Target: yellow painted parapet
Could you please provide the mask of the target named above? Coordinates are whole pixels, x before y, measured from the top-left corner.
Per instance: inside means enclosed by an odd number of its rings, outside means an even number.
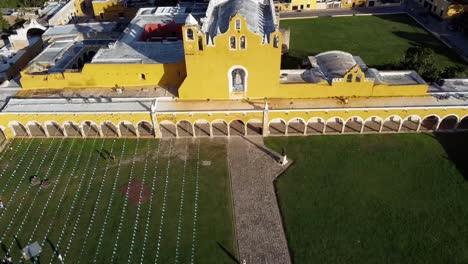
[[[75,88],[129,87],[142,86],[160,86],[165,87],[170,86],[177,87],[185,79],[185,66],[184,61],[176,64],[85,64],[82,71],[66,71],[62,73],[38,74],[29,74],[27,69],[21,73],[21,84],[24,90],[35,89],[52,89]]]
[[[341,3],[341,8],[346,8],[361,7],[365,7],[367,4],[367,0],[342,0]]]
[[[131,19],[135,16],[138,11],[138,8],[125,7],[124,1],[116,1],[108,0],[106,1],[93,1],[92,4],[94,15],[96,20],[111,21],[115,21],[121,19]]]

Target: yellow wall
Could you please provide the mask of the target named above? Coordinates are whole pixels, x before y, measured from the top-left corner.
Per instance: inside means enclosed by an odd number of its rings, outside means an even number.
[[[262,89],[277,89],[279,86],[279,77],[281,54],[281,49],[282,37],[280,32],[274,32],[270,38],[273,39],[275,35],[279,37],[278,49],[273,47],[273,42],[262,44],[262,37],[249,31],[244,18],[240,15],[236,15],[231,19],[229,28],[226,33],[218,35],[214,38],[214,46],[209,46],[205,45],[205,34],[198,35],[198,27],[191,27],[194,32],[194,41],[187,41],[185,32],[189,27],[183,28],[185,54],[187,73],[187,77],[179,89],[179,95],[181,99],[228,99],[232,97],[229,91],[229,82],[228,73],[232,66],[241,66],[247,69],[248,73],[247,82],[247,92],[243,97],[259,96],[259,91],[265,91]],[[229,44],[229,40],[230,36],[235,36],[237,41],[237,50],[231,50]],[[239,49],[239,39],[242,35],[246,37],[246,50]],[[203,51],[199,51],[197,40],[199,36],[203,38]],[[241,19],[241,30],[237,31],[235,28],[235,19]]]
[[[316,9],[316,0],[292,0],[291,3],[275,3],[274,5],[276,9],[276,10],[281,11],[303,10],[311,10]]]
[[[83,0],[74,0],[74,2],[75,8],[77,12],[77,16],[85,16],[85,8],[84,4],[85,6],[85,1]]]
[[[362,7],[367,5],[367,0],[342,0],[341,3],[341,8],[347,8],[358,7]]]
[[[52,89],[75,88],[122,87],[143,86],[157,86],[168,87],[166,86],[176,87],[182,82],[185,77],[185,66],[183,62],[175,64],[85,64],[81,72],[68,71],[63,73],[39,74],[28,74],[27,70],[22,72],[21,84],[24,89]],[[144,73],[144,79],[141,77]]]
[[[383,120],[393,116],[397,116],[404,120],[413,114],[422,119],[435,114],[440,120],[450,115],[456,115],[459,121],[468,115],[468,109],[463,107],[457,108],[405,108],[397,109],[354,109],[350,108],[344,109],[330,109],[324,110],[314,109],[292,110],[281,110],[269,111],[267,122],[277,119],[281,119],[287,122],[298,118],[307,121],[313,118],[320,118],[326,121],[338,117],[345,121],[353,117],[359,117],[364,120],[374,117],[378,117]],[[139,122],[145,121],[151,124],[152,122],[150,112],[146,113],[120,113],[72,114],[10,114],[0,113],[0,127],[5,133],[7,138],[12,138],[14,135],[9,125],[10,122],[18,122],[26,126],[27,123],[35,121],[44,126],[49,121],[53,121],[62,126],[67,122],[72,122],[78,125],[82,124],[86,121],[90,121],[98,125],[104,122],[111,122],[116,126],[123,121],[127,121],[132,123],[136,128]],[[173,113],[157,114],[158,123],[169,121],[175,124],[184,120],[193,123],[198,120],[205,120],[211,123],[217,120],[222,120],[229,123],[235,120],[240,120],[246,123],[253,120],[263,122],[263,112],[261,109],[256,111],[236,112],[219,112],[211,113],[205,112],[183,113]]]
[[[124,2],[112,1],[93,1],[92,3],[94,15],[96,20],[104,20],[109,21],[118,20],[123,18],[128,19],[132,19],[137,13],[138,9],[134,8],[124,7]],[[103,14],[103,18],[101,18],[101,13]],[[122,18],[120,14],[124,14]]]

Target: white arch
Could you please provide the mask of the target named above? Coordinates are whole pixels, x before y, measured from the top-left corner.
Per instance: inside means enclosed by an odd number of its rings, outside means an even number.
[[[377,120],[383,122],[384,120],[384,119],[378,116],[372,116],[368,117],[368,118],[364,120],[364,124],[365,122]],[[374,119],[374,120],[372,119],[373,117]]]
[[[233,92],[233,88],[232,83],[233,83],[232,76],[232,71],[236,69],[242,69],[245,73],[244,90],[243,92],[246,93],[248,88],[248,71],[244,66],[238,65],[234,65],[236,66],[233,66],[229,69],[227,75],[228,73],[229,87],[229,93],[231,93]]]
[[[364,121],[364,119],[358,116],[351,116],[353,117],[349,117],[345,122],[346,123],[350,121],[356,121],[353,119],[357,119],[356,118],[363,123]]]
[[[320,123],[320,120],[324,125],[325,123],[325,119],[321,117],[311,117],[313,118],[309,118],[307,122],[308,123]]]
[[[456,114],[449,114],[445,116],[440,119],[441,121],[442,122],[445,118],[450,117],[451,117],[451,116],[456,118],[457,122],[459,122],[461,120],[459,116]]]
[[[281,118],[275,118],[273,119],[268,122],[268,126],[271,126],[269,125],[275,121],[280,121],[286,125],[286,127],[288,123],[283,119]]]
[[[328,119],[325,123],[326,124],[330,122],[331,121],[336,122],[337,120],[335,119],[339,119],[342,123],[344,125],[346,123],[344,119],[340,117],[336,116],[334,117],[332,117]]]
[[[409,120],[409,118],[415,117],[420,121],[422,121],[421,117],[418,115],[411,114],[413,115],[409,115],[404,118],[403,121],[405,121]]]
[[[292,122],[298,120],[302,122],[303,124],[307,125],[307,123],[303,118],[299,117],[293,117],[295,118],[291,118],[287,123],[288,125]]]

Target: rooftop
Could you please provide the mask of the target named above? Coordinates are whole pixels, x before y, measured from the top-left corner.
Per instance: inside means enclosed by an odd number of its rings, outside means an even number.
[[[228,29],[231,18],[238,13],[246,19],[249,30],[262,36],[268,39],[270,34],[276,30],[277,26],[273,3],[271,0],[211,0],[208,7],[202,28],[204,32],[209,34],[210,37],[214,37],[219,34],[225,33]]]
[[[149,112],[153,103],[156,98],[146,98],[142,99],[134,98],[30,98],[26,99],[11,99],[2,111],[2,113],[84,113],[92,112],[94,113],[121,112]],[[316,99],[269,99],[270,110],[323,110],[363,108],[367,109],[378,108],[400,108],[455,107],[459,107],[468,108],[468,97],[460,96],[452,96],[441,98],[434,96],[426,96],[422,97],[385,97],[363,98],[350,98],[348,104],[343,104],[342,101],[334,98]],[[262,111],[264,104],[263,100],[245,101],[177,101],[167,98],[159,98],[157,106],[157,112],[205,112],[228,111]]]
[[[175,63],[184,60],[184,55],[183,44],[181,40],[177,38],[171,39],[169,38],[158,41],[150,41],[150,39],[145,39],[148,41],[142,41],[141,36],[149,30],[148,26],[163,26],[173,25],[174,28],[182,26],[190,12],[195,16],[199,16],[203,13],[195,14],[191,8],[180,6],[175,7],[142,8],[124,31],[124,34],[110,47],[99,50],[95,57],[93,58],[92,63],[141,63],[150,64]]]

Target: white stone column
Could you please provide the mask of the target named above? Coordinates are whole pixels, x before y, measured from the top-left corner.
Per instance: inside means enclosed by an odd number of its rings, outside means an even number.
[[[364,131],[364,127],[365,123],[363,120],[361,123],[360,133],[362,134]]]
[[[308,122],[303,124],[305,124],[305,125],[303,133],[303,135],[307,135],[308,126]]]
[[[61,126],[60,128],[62,131],[64,137],[68,137],[68,134],[65,128],[65,126],[62,128]]]
[[[47,126],[41,126],[41,128],[42,128],[44,132],[46,137],[49,138],[50,136],[49,132],[48,131]]]
[[[440,119],[438,117],[437,122],[437,123],[433,131],[437,131],[438,130],[441,123]]]
[[[80,126],[79,128],[81,136],[83,137],[81,138],[85,138],[86,136],[86,134],[85,134],[83,126]]]
[[[100,126],[95,125],[97,126],[95,127],[97,127],[99,136],[102,137],[104,136],[102,129],[102,127]]]
[[[209,127],[210,137],[213,137],[213,128],[211,123],[209,123]]]
[[[416,132],[419,132],[422,124],[422,121],[420,120],[418,120],[418,126],[417,124]]]
[[[384,120],[381,120],[380,123],[379,131],[377,132],[382,133],[383,130]]]
[[[326,128],[327,124],[324,120],[323,127],[323,129],[322,134],[326,134]],[[322,120],[319,120],[319,124],[321,121]]]
[[[193,137],[197,137],[195,129],[195,123],[193,123],[192,125],[191,123],[192,131],[192,135]]]
[[[263,112],[263,125],[262,123],[263,128],[262,133],[264,137],[267,137],[269,134],[268,122],[269,120],[269,106],[267,100],[265,100],[265,104]]]
[[[400,119],[399,122],[399,126],[397,132],[401,132],[402,127],[404,122],[404,120]]]

